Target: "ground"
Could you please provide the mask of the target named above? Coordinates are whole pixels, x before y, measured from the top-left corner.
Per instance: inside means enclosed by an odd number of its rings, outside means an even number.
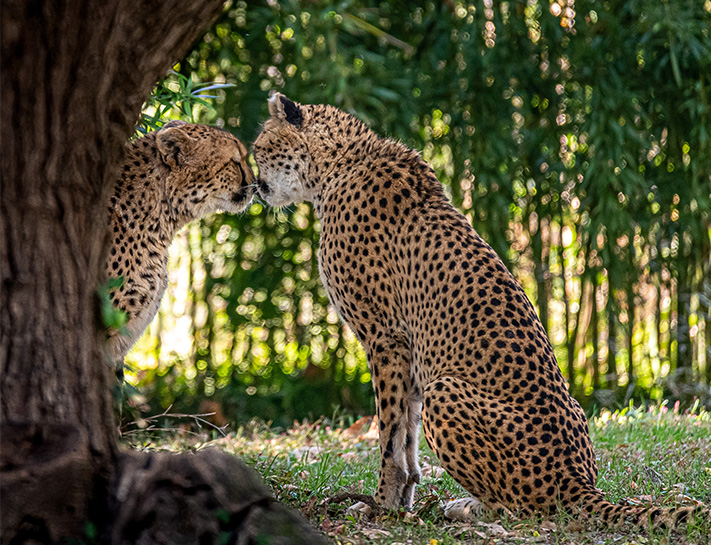
[[[476,524],[444,520],[441,506],[446,500],[467,495],[437,464],[437,460],[425,445],[420,446],[424,477],[417,489],[413,511],[371,519],[351,515],[346,510],[354,501],[325,505],[323,499],[345,492],[372,494],[377,485],[379,458],[376,436],[368,418],[355,421],[345,418],[322,419],[315,423],[296,424],[287,431],[272,430],[265,424],[256,423],[225,434],[203,422],[200,432],[188,431],[191,419],[167,419],[169,426],[183,431],[154,433],[152,427],[165,427],[165,422],[149,421],[126,427],[125,440],[139,449],[180,450],[214,447],[240,456],[257,470],[271,487],[278,499],[298,509],[336,543],[361,544],[443,545],[460,543],[505,544],[545,543],[556,544],[711,544],[711,522],[679,533],[660,532],[651,536],[627,529],[618,530],[602,529],[564,517],[519,520],[509,517],[489,519]],[[711,502],[711,413],[696,409],[687,411],[663,405],[650,408],[630,408],[613,413],[605,410],[591,420],[591,432],[600,474],[598,484],[610,500],[662,504]]]

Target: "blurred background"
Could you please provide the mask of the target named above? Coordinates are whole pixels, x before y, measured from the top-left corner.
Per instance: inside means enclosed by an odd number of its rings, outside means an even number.
[[[711,0],[550,0],[460,2],[274,1],[228,2],[223,15],[156,89],[145,106],[138,131],[152,130],[172,117],[225,127],[249,145],[267,116],[266,98],[276,88],[298,103],[330,103],[363,119],[379,134],[397,139],[423,152],[457,207],[496,250],[526,290],[547,330],[571,391],[588,411],[665,398],[711,405]],[[156,319],[128,357],[124,419],[163,411],[214,412],[217,423],[242,423],[257,416],[276,425],[322,416],[373,414],[370,378],[362,349],[334,313],[317,276],[319,224],[307,203],[271,211],[256,201],[244,216],[216,215],[180,231],[170,251],[170,285]]]

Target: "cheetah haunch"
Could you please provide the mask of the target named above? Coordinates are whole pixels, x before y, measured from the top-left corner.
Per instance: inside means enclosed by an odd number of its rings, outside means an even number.
[[[162,128],[130,143],[127,148],[124,165],[108,208],[112,239],[106,269],[108,278],[124,277],[122,285],[111,293],[114,305],[128,314],[127,335],[111,330],[109,340],[109,355],[113,362],[120,366],[125,355],[156,314],[162,296],[167,285],[168,248],[175,233],[188,222],[219,210],[236,213],[243,211],[252,199],[254,175],[246,162],[247,151],[244,145],[228,132],[213,127],[188,124],[181,121],[171,121]]]
[[[595,485],[597,474],[586,418],[579,404],[569,394],[546,334],[527,296],[493,250],[450,203],[434,173],[418,153],[397,142],[380,138],[354,117],[328,105],[298,105],[277,92],[269,100],[270,115],[252,148],[259,168],[258,193],[272,206],[283,206],[296,201],[311,201],[321,222],[319,273],[334,306],[362,343],[370,365],[380,425],[381,468],[375,501],[386,508],[410,507],[420,472],[417,455],[419,421],[422,417],[427,442],[451,476],[487,506],[512,508],[522,513],[580,508],[612,523],[630,517],[643,525],[648,518],[674,523],[691,515],[693,509],[651,510],[615,505],[605,500]]]

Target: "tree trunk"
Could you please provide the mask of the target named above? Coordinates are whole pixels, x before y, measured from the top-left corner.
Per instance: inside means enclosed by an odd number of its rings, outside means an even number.
[[[561,205],[559,217],[559,235],[560,245],[558,249],[560,264],[560,278],[562,283],[563,301],[563,326],[565,334],[564,339],[567,357],[567,377],[571,393],[575,393],[577,388],[576,383],[575,357],[574,340],[571,336],[570,326],[571,318],[570,301],[567,286],[567,269],[565,261],[565,256],[566,250],[563,243],[564,219],[562,205]]]
[[[663,348],[662,339],[662,332],[661,328],[663,312],[662,309],[663,297],[662,282],[662,274],[661,271],[654,275],[654,283],[656,294],[656,310],[654,320],[654,324],[656,340],[657,356],[659,364],[660,377],[664,363],[664,357],[665,353]]]
[[[549,331],[548,312],[550,275],[548,262],[549,256],[549,246],[550,234],[545,238],[543,232],[544,228],[548,228],[544,219],[539,216],[537,232],[532,236],[533,242],[533,256],[535,275],[537,286],[537,302],[539,313],[539,317],[547,333]]]
[[[607,382],[611,385],[610,388],[615,392],[618,388],[618,376],[616,363],[617,343],[617,333],[616,329],[617,319],[613,293],[608,279],[608,285],[609,287],[607,305],[608,337],[607,341],[608,345],[607,366],[608,367],[606,377]]]
[[[594,391],[599,390],[602,386],[600,378],[599,345],[599,328],[598,319],[599,321],[597,300],[598,296],[599,282],[598,273],[597,269],[593,269],[592,274],[592,286],[593,291],[591,304],[592,308],[591,320],[592,332],[592,346],[593,352],[591,356],[592,370],[592,386]]]
[[[2,5],[2,192],[0,199],[0,421],[2,428],[3,541],[12,539],[8,528],[24,520],[26,535],[38,535],[41,542],[75,534],[87,512],[78,512],[72,521],[48,519],[27,530],[28,517],[47,514],[26,512],[16,496],[5,493],[21,481],[26,496],[35,500],[76,488],[71,481],[75,475],[88,475],[91,486],[84,486],[80,509],[90,504],[89,495],[107,481],[118,451],[112,401],[114,370],[106,361],[104,331],[97,317],[96,288],[101,283],[108,231],[105,202],[117,176],[124,143],[132,133],[141,106],[153,85],[187,49],[204,27],[222,10],[223,0],[180,2],[173,0],[67,0],[63,2],[7,0]],[[57,466],[45,465],[46,473],[33,471],[46,460],[32,458],[41,451],[63,462]],[[29,473],[23,473],[22,461],[35,464]],[[73,436],[73,445],[61,440]]]
[[[636,308],[635,304],[634,289],[631,285],[626,288],[626,300],[628,321],[627,334],[627,371],[629,388],[634,388],[636,380],[634,365],[634,332]]]

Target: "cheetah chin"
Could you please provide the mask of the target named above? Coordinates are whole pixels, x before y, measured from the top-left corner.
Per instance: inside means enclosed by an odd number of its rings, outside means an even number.
[[[708,515],[706,508],[648,509],[610,504],[596,487],[597,470],[584,411],[569,394],[545,330],[527,296],[495,252],[449,202],[431,167],[414,151],[397,142],[380,138],[356,118],[328,105],[298,105],[277,92],[269,100],[270,116],[252,147],[260,173],[260,192],[269,203],[289,199],[311,201],[321,222],[319,262],[320,277],[337,312],[358,337],[366,352],[371,372],[379,420],[380,472],[375,501],[386,508],[411,507],[420,472],[417,453],[419,425],[422,420],[427,441],[448,473],[477,499],[457,505],[469,514],[500,507],[524,514],[562,510],[595,514],[607,524],[676,525],[697,515]]]

